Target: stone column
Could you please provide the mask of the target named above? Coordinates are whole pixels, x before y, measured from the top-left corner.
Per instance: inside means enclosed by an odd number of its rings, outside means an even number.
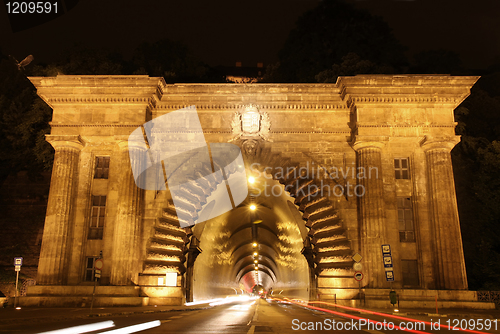
[[[144,147],[140,146],[129,146],[128,142],[120,142],[119,146],[123,174],[120,181],[118,198],[117,213],[113,237],[112,254],[113,263],[112,264],[110,281],[112,285],[133,285],[137,283],[138,265],[141,258],[141,254],[139,254],[140,234],[143,194],[145,193],[136,184],[133,175],[132,168],[138,168],[143,163],[142,159],[135,159],[131,162],[129,158],[129,150],[135,153],[144,154]]]
[[[421,144],[426,156],[428,197],[429,201],[429,215],[431,223],[432,239],[432,250],[434,254],[434,265],[436,269],[436,289],[467,289],[467,282],[458,212],[450,151],[458,141],[458,137],[450,140],[431,140],[427,139]]]
[[[41,285],[61,285],[66,283],[67,275],[67,260],[69,257],[69,236],[73,220],[74,197],[76,193],[77,183],[77,177],[79,157],[83,144],[78,136],[65,136],[47,135],[46,139],[54,147],[55,151],[47,210],[37,275],[37,283]]]
[[[381,149],[384,143],[378,142],[360,142],[354,144],[353,147],[357,153],[357,175],[359,175],[358,182],[358,195],[364,188],[364,194],[358,197],[358,205],[360,240],[360,253],[363,257],[362,263],[365,268],[363,271],[365,275],[362,284],[368,288],[382,288],[387,287],[381,249],[381,245],[385,243],[386,238],[385,225],[385,211],[382,172]],[[360,176],[360,172],[365,172],[361,175]]]

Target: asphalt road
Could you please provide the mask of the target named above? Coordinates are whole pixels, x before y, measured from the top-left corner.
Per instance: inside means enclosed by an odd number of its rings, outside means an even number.
[[[389,316],[350,313],[346,315],[332,314],[324,311],[307,309],[302,306],[261,299],[221,305],[201,310],[138,314],[92,318],[69,319],[50,322],[39,323],[20,320],[18,324],[0,325],[0,333],[42,333],[87,324],[113,321],[116,326],[87,333],[102,333],[117,334],[116,329],[122,329],[124,333],[249,333],[332,333],[393,333],[397,331],[395,327],[391,328],[390,321],[396,326],[412,324],[413,328],[425,333],[438,333],[449,332],[447,327],[448,321],[452,328],[455,322],[452,318],[410,317],[420,321],[435,322],[439,321],[444,327],[432,329],[428,323],[417,325],[407,320],[390,318]],[[490,330],[486,330],[484,319],[482,320],[483,328],[480,332],[489,333],[500,333],[499,328],[495,328],[495,322],[489,319]],[[477,328],[480,321],[476,318],[467,318],[466,329],[472,329],[473,325]],[[135,326],[148,323],[156,327],[140,331],[136,328],[126,331],[131,326]],[[385,327],[377,327],[373,323],[370,328],[366,319],[388,323]],[[76,333],[71,328],[67,333]],[[460,318],[457,323],[460,328]],[[366,320],[356,319],[352,318],[361,318]],[[463,321],[461,325],[466,326]]]

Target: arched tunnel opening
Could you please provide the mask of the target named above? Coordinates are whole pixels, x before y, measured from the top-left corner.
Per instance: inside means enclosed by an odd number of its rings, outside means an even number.
[[[247,172],[249,179],[249,195],[246,200],[232,210],[212,219],[195,225],[192,229],[193,233],[200,241],[199,245],[202,251],[194,263],[192,281],[188,283],[192,287],[193,301],[222,297],[233,294],[254,293],[280,294],[298,298],[308,298],[310,285],[310,270],[306,259],[302,253],[304,242],[308,232],[301,214],[293,203],[293,199],[285,190],[284,186],[267,174],[261,174],[257,177]],[[211,203],[217,199],[218,192],[224,192],[225,184],[220,184],[212,194],[200,214],[205,215],[206,211],[212,209]]]

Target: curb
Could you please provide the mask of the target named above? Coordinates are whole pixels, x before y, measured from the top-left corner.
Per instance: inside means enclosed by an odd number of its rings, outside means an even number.
[[[204,310],[212,307],[208,306],[206,307],[193,308],[185,309],[179,309],[157,310],[151,310],[126,312],[106,313],[101,313],[89,314],[85,316],[87,317],[101,317],[112,316],[123,315],[144,314],[165,313],[169,312],[190,311]]]

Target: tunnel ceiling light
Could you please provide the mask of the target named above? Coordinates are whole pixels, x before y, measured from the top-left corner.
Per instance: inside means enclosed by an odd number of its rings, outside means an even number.
[[[258,260],[253,260],[255,261],[253,262],[257,264],[258,262]]]
[[[257,210],[257,206],[255,204],[251,204],[253,205],[250,205],[250,210],[255,211],[256,208]]]
[[[256,256],[259,254],[256,252],[254,252],[253,255]]]
[[[253,242],[252,246],[255,247],[259,246],[258,245],[257,242]]]
[[[258,271],[258,267],[255,267],[255,271]]]
[[[251,175],[248,179],[248,182],[251,184],[255,183],[255,178],[252,176]]]

